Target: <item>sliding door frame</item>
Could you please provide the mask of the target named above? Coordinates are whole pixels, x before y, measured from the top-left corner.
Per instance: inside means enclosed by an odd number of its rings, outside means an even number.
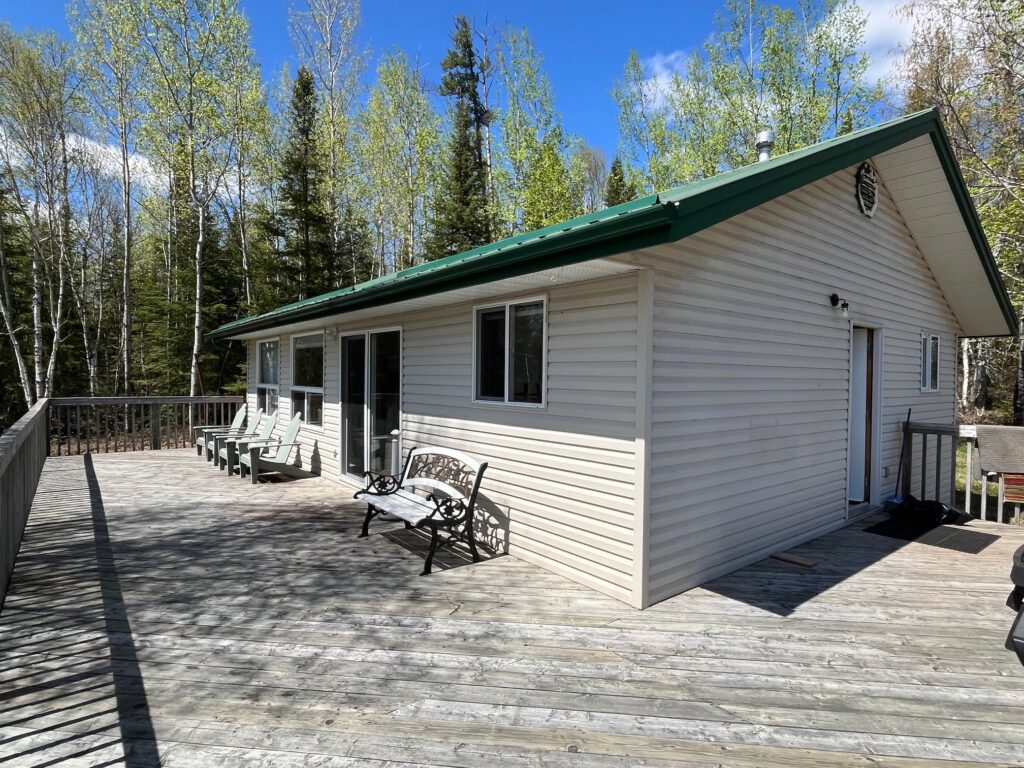
[[[365,479],[346,473],[346,450],[344,384],[345,379],[343,346],[345,338],[360,337],[364,338],[364,354],[363,455],[364,470],[370,467],[371,426],[371,395],[372,365],[371,354],[372,346],[371,337],[377,334],[395,332],[399,333],[398,342],[399,355],[398,368],[398,452],[401,457],[402,445],[402,425],[404,418],[403,382],[404,378],[404,334],[402,326],[386,326],[338,332],[338,353],[339,389],[338,393],[339,413],[339,471],[341,479],[360,483]]]

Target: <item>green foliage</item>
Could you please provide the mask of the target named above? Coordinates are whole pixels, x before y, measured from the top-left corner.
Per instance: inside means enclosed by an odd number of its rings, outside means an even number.
[[[613,94],[619,107],[620,150],[627,164],[626,175],[642,189],[655,192],[755,161],[756,132],[769,127],[776,131],[776,152],[787,152],[868,124],[882,97],[881,85],[867,80],[870,61],[863,49],[866,14],[851,0],[800,0],[795,6],[728,0],[708,41],[672,73],[649,78],[636,52],[631,53]]]
[[[451,109],[451,122],[448,151],[438,188],[434,197],[434,220],[427,250],[428,258],[435,259],[466,250],[490,241],[492,232],[487,191],[487,179],[483,151],[483,131],[492,119],[480,96],[476,53],[473,47],[471,26],[465,16],[457,16],[455,22],[455,30],[452,36],[452,47],[442,62],[441,95],[454,99]]]
[[[440,119],[433,109],[418,70],[399,52],[384,57],[378,67],[376,83],[358,120],[358,154],[366,183],[368,209],[375,237],[374,256],[375,274],[406,268],[422,259],[428,219],[429,195],[438,171],[437,157],[441,140]]]
[[[523,226],[528,230],[545,227],[582,214],[579,192],[571,187],[573,179],[562,153],[560,131],[553,130],[542,142],[530,160],[526,174],[526,185],[524,201]]]

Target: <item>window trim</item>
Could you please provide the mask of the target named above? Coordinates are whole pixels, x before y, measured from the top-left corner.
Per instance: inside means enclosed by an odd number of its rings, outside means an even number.
[[[256,360],[257,363],[255,392],[257,397],[257,405],[259,402],[261,390],[273,391],[277,400],[277,410],[280,410],[280,380],[281,368],[280,364],[281,360],[280,337],[276,336],[256,340],[257,351]],[[278,346],[278,359],[277,363],[278,377],[278,384],[269,384],[262,382],[262,360],[260,347],[264,344],[276,342]]]
[[[936,333],[922,332],[921,337],[921,355],[920,392],[928,394],[935,394],[941,391],[940,383],[941,377],[941,360],[942,336]],[[925,377],[926,373],[930,380],[932,369],[932,343],[935,339],[936,354],[937,360],[935,364],[935,380],[928,382],[933,385],[929,387],[925,386]]]
[[[472,309],[472,328],[470,402],[475,405],[500,408],[525,408],[537,410],[545,410],[548,404],[547,379],[548,345],[548,298],[546,294],[500,300],[474,305]],[[510,318],[510,308],[515,305],[538,303],[542,305],[543,328],[542,333],[541,384],[541,403],[518,402],[509,400],[509,380],[510,376],[509,357],[511,325]],[[491,399],[481,399],[477,397],[478,385],[477,377],[478,369],[478,331],[480,310],[503,307],[505,311],[504,368],[504,396],[503,400]]]
[[[327,334],[325,328],[317,331],[299,333],[292,335],[290,341],[291,351],[289,375],[289,399],[292,417],[294,413],[294,393],[304,393],[304,407],[302,413],[302,424],[303,428],[320,431],[324,431],[324,423],[323,412],[326,401],[325,392],[326,377],[328,358],[326,351]],[[295,370],[295,354],[297,347],[297,341],[301,338],[307,338],[320,335],[323,354],[322,386],[318,387],[312,387],[294,384]],[[308,410],[305,406],[309,394],[321,394],[321,422],[317,424],[310,424],[306,419]]]

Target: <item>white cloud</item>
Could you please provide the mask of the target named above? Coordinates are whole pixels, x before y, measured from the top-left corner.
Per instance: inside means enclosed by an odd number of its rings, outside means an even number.
[[[645,86],[653,95],[655,106],[661,106],[664,102],[668,87],[674,75],[684,76],[689,52],[684,50],[675,50],[668,53],[659,52],[647,58],[641,59],[641,65],[645,78]]]
[[[865,30],[865,48],[871,59],[871,65],[867,74],[870,80],[895,78],[898,65],[902,57],[902,50],[910,41],[913,29],[913,20],[900,10],[907,4],[907,0],[859,0],[858,3],[867,15]]]

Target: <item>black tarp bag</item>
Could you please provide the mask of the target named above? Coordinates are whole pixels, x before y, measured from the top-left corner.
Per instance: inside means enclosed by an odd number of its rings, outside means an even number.
[[[913,520],[940,525],[946,524],[963,525],[971,520],[971,516],[962,511],[938,501],[932,500],[920,500],[908,494],[892,511],[892,516],[907,520]]]

